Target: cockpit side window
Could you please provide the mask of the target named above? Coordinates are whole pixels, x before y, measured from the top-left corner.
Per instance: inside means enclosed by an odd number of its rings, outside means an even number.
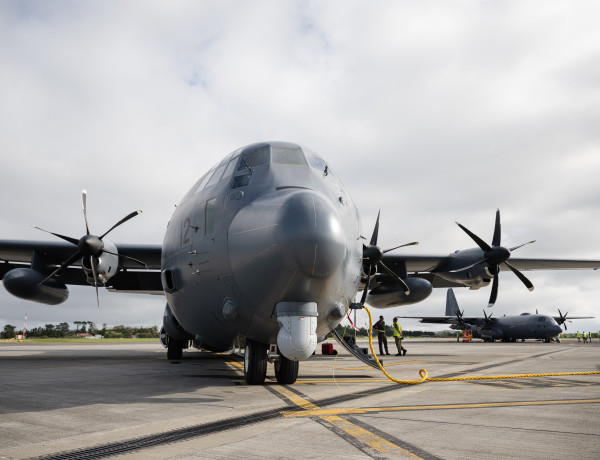
[[[246,186],[249,185],[250,179],[251,174],[247,174],[243,175],[234,176],[231,187],[233,189]]]
[[[195,195],[204,189],[207,183],[211,178],[215,172],[215,168],[213,168],[207,173],[205,175],[200,181],[194,192]]]
[[[315,155],[308,152],[306,152],[307,154],[308,161],[311,167],[312,167],[321,171],[324,171],[326,166],[326,162],[321,158]]]
[[[306,160],[302,152],[299,148],[272,148],[272,162],[277,164],[294,165],[307,165]]]
[[[234,170],[237,163],[238,157],[234,157],[236,158],[231,159],[228,164],[220,180],[224,180],[232,175]]]
[[[206,185],[206,187],[209,187],[213,185],[219,181],[227,165],[226,163],[219,165],[218,167],[210,180]]]

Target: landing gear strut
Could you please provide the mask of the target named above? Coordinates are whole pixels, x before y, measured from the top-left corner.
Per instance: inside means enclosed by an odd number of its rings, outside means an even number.
[[[267,359],[267,345],[248,339],[247,338],[246,343],[244,359],[244,371],[246,382],[250,385],[260,385],[264,383],[266,377]]]

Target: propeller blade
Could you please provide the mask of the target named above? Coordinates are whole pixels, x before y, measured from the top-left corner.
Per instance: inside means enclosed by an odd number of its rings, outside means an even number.
[[[367,274],[367,281],[363,291],[363,293],[361,297],[361,301],[360,303],[361,307],[364,307],[368,291],[370,284],[371,277],[370,276],[371,267],[369,264],[369,270]]]
[[[496,271],[495,275],[493,279],[491,292],[489,301],[487,306],[488,308],[492,307],[495,303],[497,299],[498,290],[499,278],[499,271],[497,265],[496,267]]]
[[[521,244],[521,245],[510,248],[509,249],[510,253],[511,252],[526,245],[531,244],[536,242],[536,240],[533,240],[526,243]]]
[[[110,232],[116,228],[129,220],[134,217],[138,215],[143,212],[140,210],[136,210],[126,216],[114,225],[107,231],[101,236],[98,238],[101,240]]]
[[[86,203],[87,199],[87,192],[86,190],[82,190],[82,204],[84,219],[86,227],[86,234],[90,236],[90,232],[88,224],[87,215],[87,208]]]
[[[98,281],[97,274],[96,270],[94,256],[90,256],[90,264],[92,269],[94,280],[94,284],[96,292],[97,301],[97,305],[99,308],[99,302]]]
[[[412,243],[407,243],[393,248],[384,250],[383,253],[386,253],[402,247],[413,246],[413,245],[417,245],[420,243],[416,242],[410,242]]]
[[[501,210],[497,209],[496,216],[494,232],[492,242],[492,246],[500,246],[501,238],[501,232],[500,215],[500,211]]]
[[[62,271],[73,263],[77,260],[82,257],[82,255],[80,251],[78,251],[74,254],[62,264],[43,280],[38,284],[38,286],[43,284],[44,283],[49,279],[55,276],[55,275],[59,275]]]
[[[103,252],[110,254],[127,259],[137,263],[143,266],[147,269],[149,269],[149,268],[143,261],[136,259],[132,257],[121,254],[114,253],[103,249]]]
[[[379,224],[380,215],[380,211],[379,210],[378,214],[374,230],[370,241],[370,245],[377,245],[378,236]]]
[[[37,229],[55,236],[71,243],[77,246],[79,242],[77,239],[63,235],[48,231],[37,226],[33,226],[33,228]]]
[[[388,267],[382,262],[379,263],[394,279],[404,287],[405,291],[404,291],[406,295],[410,295],[410,289],[404,280],[398,276],[395,272]]]
[[[529,291],[533,291],[534,287],[530,280],[518,270],[510,264],[508,262],[504,262],[510,269],[523,283],[528,289]]]
[[[481,249],[486,252],[491,250],[491,247],[485,242],[480,238],[458,222],[456,222],[457,225],[470,236]]]

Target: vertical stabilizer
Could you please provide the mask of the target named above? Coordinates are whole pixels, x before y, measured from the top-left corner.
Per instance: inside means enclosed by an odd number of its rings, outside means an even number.
[[[459,309],[457,301],[453,292],[453,289],[449,288],[447,292],[447,296],[445,316],[457,316],[457,311],[459,311]]]

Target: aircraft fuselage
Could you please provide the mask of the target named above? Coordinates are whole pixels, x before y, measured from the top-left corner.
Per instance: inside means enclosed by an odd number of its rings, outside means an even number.
[[[472,329],[474,337],[478,337],[490,340],[514,340],[537,339],[548,339],[556,336],[562,332],[561,328],[551,316],[541,315],[523,314],[518,316],[511,316],[492,318],[489,325],[486,325],[483,319],[480,320],[480,324],[473,325]]]
[[[248,146],[231,153],[197,182],[178,205],[168,225],[163,244],[161,270],[168,306],[177,322],[198,344],[215,351],[227,349],[238,334],[262,344],[276,343],[282,323],[287,317],[314,322],[314,336],[324,336],[342,320],[359,287],[361,270],[362,247],[360,221],[356,207],[331,169],[324,160],[304,148],[288,143],[262,143]]]

